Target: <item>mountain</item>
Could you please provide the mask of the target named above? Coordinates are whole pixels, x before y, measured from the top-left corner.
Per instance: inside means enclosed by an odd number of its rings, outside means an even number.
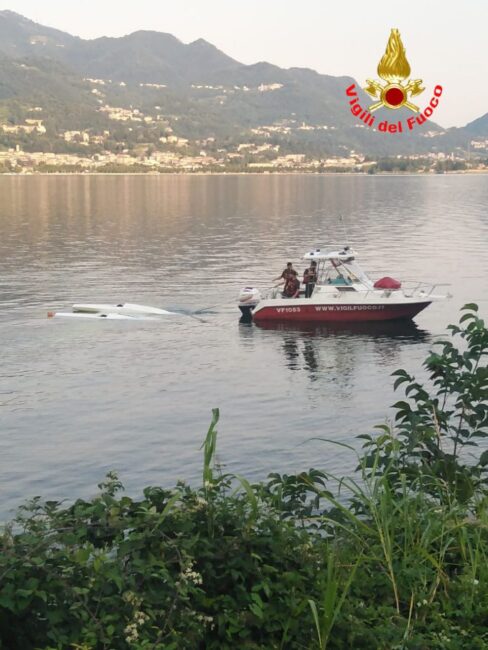
[[[148,31],[139,31],[120,38],[101,38],[90,41],[75,41],[63,51],[57,53],[65,62],[85,77],[107,78],[128,83],[138,82],[180,85],[195,82],[207,82],[211,74],[223,69],[236,67],[241,65],[210,44],[202,40],[185,45],[172,35]]]
[[[481,137],[488,138],[488,113],[479,118],[469,123],[464,127],[465,131],[472,135],[474,137]]]
[[[32,115],[33,106],[41,108],[51,142],[63,130],[88,129],[109,130],[119,142],[149,142],[160,147],[160,138],[169,128],[180,137],[194,139],[214,138],[225,147],[250,138],[280,146],[280,151],[321,156],[347,154],[352,150],[375,156],[381,156],[468,148],[471,138],[488,134],[488,114],[461,129],[443,130],[431,121],[417,127],[414,132],[393,137],[365,128],[349,110],[346,88],[356,82],[350,76],[334,77],[303,68],[284,69],[265,62],[245,66],[202,39],[186,44],[169,34],[152,31],[138,31],[123,37],[85,40],[36,23],[12,11],[0,11],[0,118],[15,123]],[[103,107],[108,105],[129,111],[137,109],[145,120],[133,118],[116,122]],[[390,111],[383,109],[375,113],[377,123],[385,119],[393,121],[412,115],[408,110]],[[357,94],[362,107],[370,106],[371,99],[360,88]],[[2,142],[10,147],[14,140],[10,136]]]
[[[60,49],[67,47],[80,39],[58,30],[40,25],[14,12],[4,9],[0,14],[0,51],[14,58],[20,58],[39,55],[42,49],[42,56],[57,58]]]
[[[94,105],[87,87],[77,75],[58,62],[47,59],[11,59],[0,53],[0,100],[7,100],[19,97],[30,97],[33,103],[42,103],[50,98],[57,97],[64,102],[80,101],[82,95],[85,101]]]
[[[84,40],[54,29],[39,25],[12,11],[0,11],[0,51],[12,58],[38,57],[49,58],[62,62],[83,76],[102,79],[109,78],[117,81],[168,84],[206,83],[211,81],[220,70],[245,67],[202,39],[186,45],[170,34],[148,31],[138,31],[120,38],[104,37],[92,40]]]

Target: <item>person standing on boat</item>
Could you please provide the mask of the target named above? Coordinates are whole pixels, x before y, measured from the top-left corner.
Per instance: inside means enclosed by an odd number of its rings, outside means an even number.
[[[285,298],[295,298],[299,297],[300,283],[297,276],[297,272],[294,270],[292,270],[288,279],[285,283],[285,286],[282,295]]]
[[[276,278],[273,279],[273,282],[280,280],[281,285],[284,281],[285,286],[294,271],[292,264],[292,262],[288,262],[285,269],[283,271],[281,275]]]
[[[305,286],[305,297],[308,298],[312,295],[315,285],[317,281],[317,265],[316,261],[312,261],[310,267],[305,270],[303,278],[303,282]]]

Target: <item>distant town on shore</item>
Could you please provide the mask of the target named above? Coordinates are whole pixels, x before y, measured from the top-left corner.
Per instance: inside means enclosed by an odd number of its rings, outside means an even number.
[[[462,128],[443,129],[430,120],[410,134],[386,134],[365,126],[351,115],[344,90],[355,81],[350,77],[333,77],[302,68],[283,69],[267,63],[242,65],[202,39],[186,45],[169,34],[141,31],[119,38],[84,40],[34,22],[11,11],[0,11],[0,173],[189,173],[260,172],[357,173],[408,172],[412,173],[477,172],[488,171],[488,113]],[[393,114],[404,121],[412,113],[402,108]],[[366,106],[369,100],[358,85],[358,96]],[[380,108],[377,122],[393,112]]]

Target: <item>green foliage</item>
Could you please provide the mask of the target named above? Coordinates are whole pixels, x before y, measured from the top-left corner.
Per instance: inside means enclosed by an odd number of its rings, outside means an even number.
[[[171,490],[148,486],[139,500],[125,495],[115,474],[109,474],[95,497],[68,505],[36,498],[24,506],[0,537],[0,647],[10,650],[195,649],[272,649],[403,650],[466,648],[481,650],[487,647],[486,614],[488,603],[488,499],[485,474],[488,454],[477,446],[485,440],[487,415],[487,377],[486,362],[488,333],[475,305],[467,305],[458,325],[450,327],[452,340],[439,342],[424,363],[430,382],[427,387],[402,370],[394,373],[396,387],[404,387],[405,399],[396,403],[396,430],[384,426],[375,438],[367,435],[356,478],[337,479],[314,469],[295,476],[272,474],[265,483],[250,484],[246,479],[222,473],[215,463],[219,411],[215,408],[203,447],[203,485],[196,489],[181,483]]]
[[[488,352],[488,332],[483,320],[478,317],[476,305],[465,305],[459,325],[448,326],[453,336],[461,338],[462,348],[457,348],[451,340],[438,342],[424,364],[429,374],[430,386],[425,386],[404,370],[396,370],[394,388],[404,387],[405,399],[396,402],[396,431],[383,427],[383,434],[375,438],[366,435],[364,466],[371,472],[385,476],[393,487],[400,489],[403,476],[411,484],[415,484],[437,499],[448,501],[454,497],[465,503],[472,499],[478,487],[485,486],[488,461],[488,451],[473,459],[468,452],[477,450],[479,442],[488,436],[488,369],[486,363]]]

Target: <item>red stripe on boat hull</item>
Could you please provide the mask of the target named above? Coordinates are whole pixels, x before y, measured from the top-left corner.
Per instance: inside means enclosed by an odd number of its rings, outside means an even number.
[[[292,321],[337,322],[378,321],[402,319],[411,319],[430,304],[430,302],[417,302],[419,303],[382,305],[378,304],[364,305],[304,305],[296,306],[264,307],[253,313],[253,320],[258,321]]]

